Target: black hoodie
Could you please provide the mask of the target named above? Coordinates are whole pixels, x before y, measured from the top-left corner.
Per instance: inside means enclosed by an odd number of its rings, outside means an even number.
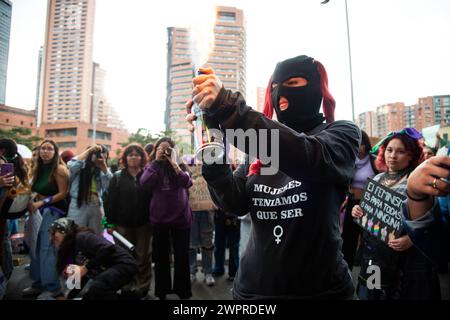
[[[248,176],[249,165],[241,165],[233,174],[229,165],[203,165],[202,173],[208,183],[211,195],[216,204],[224,210],[241,215],[251,212],[252,229],[247,248],[241,259],[240,266],[234,283],[233,297],[239,299],[339,299],[352,297],[354,290],[352,280],[341,251],[342,241],[340,236],[339,219],[339,207],[344,199],[348,184],[352,177],[354,164],[361,137],[360,129],[349,121],[339,121],[329,124],[320,124],[307,133],[299,133],[284,125],[266,118],[263,114],[254,111],[246,105],[241,95],[222,89],[217,100],[207,112],[208,116],[219,123],[222,129],[264,129],[279,129],[279,172],[272,176],[256,174]]]
[[[143,171],[142,171],[135,177],[131,176],[126,169],[124,169],[115,173],[110,183],[106,200],[104,204],[105,214],[109,223],[115,224],[123,227],[132,228],[136,228],[150,222],[149,217],[149,207],[151,196],[151,190],[141,186],[140,181]]]

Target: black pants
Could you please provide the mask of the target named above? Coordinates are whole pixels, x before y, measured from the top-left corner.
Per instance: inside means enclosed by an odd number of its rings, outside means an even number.
[[[215,265],[213,271],[215,275],[220,275],[224,274],[225,252],[227,245],[229,248],[229,253],[228,270],[229,276],[234,277],[236,274],[239,264],[239,253],[240,231],[240,221],[237,217],[227,216],[222,210],[217,210],[215,216],[215,250],[214,248]]]
[[[167,227],[153,226],[153,251],[155,258],[155,295],[161,299],[165,299],[166,294],[174,292],[182,299],[186,299],[192,296],[191,289],[189,265],[189,255],[190,229],[176,229]],[[170,259],[170,242],[173,246],[174,260],[174,272],[173,289],[172,287]]]
[[[362,228],[354,222],[351,213],[352,209],[355,205],[359,204],[360,200],[353,199],[349,196],[345,212],[343,225],[342,238],[343,239],[342,252],[344,256],[344,260],[346,261],[350,270],[352,270],[354,264],[354,260],[358,244],[358,240],[360,235],[362,231]]]
[[[83,300],[113,300],[118,299],[117,291],[127,284],[132,281],[134,276],[137,274],[138,270],[137,265],[133,264],[118,264],[108,269],[95,277],[93,282],[91,286],[85,295],[84,294]]]

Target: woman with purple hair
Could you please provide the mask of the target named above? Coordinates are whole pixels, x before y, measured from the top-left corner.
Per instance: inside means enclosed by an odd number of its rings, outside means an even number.
[[[361,252],[361,269],[358,280],[358,296],[360,300],[429,299],[440,299],[440,287],[435,263],[432,253],[433,248],[424,249],[422,237],[416,237],[418,233],[426,231],[436,234],[434,220],[431,213],[426,216],[411,217],[406,210],[403,210],[403,230],[401,236],[397,238],[389,234],[389,240],[387,244],[367,230],[363,230],[363,242]],[[381,173],[375,176],[374,180],[386,187],[406,196],[411,200],[420,202],[427,199],[420,197],[415,197],[406,191],[409,174],[423,161],[423,147],[419,141],[423,136],[413,128],[405,128],[401,130],[390,133],[373,148],[371,152],[379,152],[375,163]],[[369,284],[371,278],[373,265],[380,269],[379,279],[380,283],[373,289]],[[352,211],[352,216],[357,219],[364,218],[365,214],[359,205],[355,205]]]

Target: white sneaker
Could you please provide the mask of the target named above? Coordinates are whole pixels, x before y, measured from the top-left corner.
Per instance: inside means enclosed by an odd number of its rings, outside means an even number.
[[[213,276],[211,275],[213,274],[206,274],[205,278],[205,282],[207,286],[214,286],[215,282],[215,280]]]
[[[191,283],[195,282],[196,280],[196,275],[194,274],[190,274],[190,279]]]
[[[36,296],[42,293],[42,290],[37,288],[32,287],[28,287],[22,291],[22,295],[26,297],[27,296]]]
[[[45,291],[43,292],[37,296],[36,300],[55,300],[55,298],[57,295],[58,294],[53,292],[47,291]]]

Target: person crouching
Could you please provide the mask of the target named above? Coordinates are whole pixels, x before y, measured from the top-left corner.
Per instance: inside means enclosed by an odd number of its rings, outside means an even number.
[[[137,263],[133,257],[123,248],[113,244],[91,230],[85,227],[78,226],[73,220],[66,218],[57,219],[50,227],[49,231],[53,245],[57,248],[57,272],[67,277],[73,276],[75,273],[79,272],[80,279],[75,279],[74,284],[79,280],[80,285],[86,277],[93,279],[92,283],[83,298],[85,300],[111,300],[118,299],[117,291],[132,280],[138,271]]]

